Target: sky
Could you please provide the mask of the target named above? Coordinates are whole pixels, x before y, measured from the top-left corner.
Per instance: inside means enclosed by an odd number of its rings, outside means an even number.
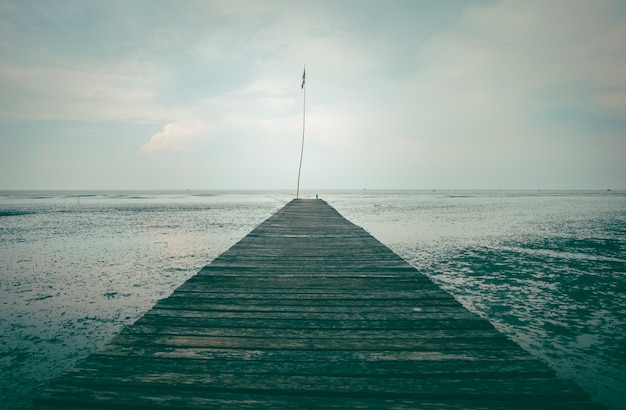
[[[312,189],[626,189],[626,0],[433,1],[421,0],[212,1],[174,0],[42,1],[0,0],[0,189],[295,189],[304,124],[304,151],[300,188]],[[306,64],[306,86],[301,88],[303,69]]]

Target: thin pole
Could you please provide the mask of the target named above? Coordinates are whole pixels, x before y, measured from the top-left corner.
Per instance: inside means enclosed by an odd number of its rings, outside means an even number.
[[[303,124],[301,152],[298,175],[296,200],[299,198],[299,190],[301,170],[303,155],[304,144],[305,130],[305,124],[306,102],[306,91],[305,76],[306,70],[304,70],[303,73],[302,90],[303,88]]]

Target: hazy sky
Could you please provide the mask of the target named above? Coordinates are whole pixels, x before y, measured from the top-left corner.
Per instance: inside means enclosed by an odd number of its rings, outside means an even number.
[[[626,1],[597,0],[433,1],[318,1],[169,1],[165,0],[49,1],[0,0],[0,189],[295,189],[302,132],[303,92],[300,87],[303,67],[306,63],[306,136],[301,189],[345,188],[486,189],[587,189],[626,189]]]

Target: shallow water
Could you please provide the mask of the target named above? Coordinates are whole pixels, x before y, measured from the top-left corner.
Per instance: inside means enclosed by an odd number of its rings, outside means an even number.
[[[336,191],[318,193],[348,219],[362,226],[471,309],[486,318],[530,352],[544,360],[562,376],[574,379],[597,399],[616,409],[624,406],[626,390],[622,377],[626,370],[626,192],[516,192]],[[45,384],[97,348],[127,324],[132,323],[153,305],[293,198],[288,192],[0,192],[0,364],[0,406],[8,409],[29,403]]]

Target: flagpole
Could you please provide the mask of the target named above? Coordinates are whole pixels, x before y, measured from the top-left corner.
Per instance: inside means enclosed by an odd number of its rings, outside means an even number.
[[[305,124],[306,102],[306,88],[305,79],[306,69],[304,68],[302,79],[302,84],[301,88],[303,89],[303,120],[302,135],[301,154],[300,158],[298,175],[296,199],[300,198],[299,197],[299,190],[301,170],[303,155],[304,144],[305,128]]]

